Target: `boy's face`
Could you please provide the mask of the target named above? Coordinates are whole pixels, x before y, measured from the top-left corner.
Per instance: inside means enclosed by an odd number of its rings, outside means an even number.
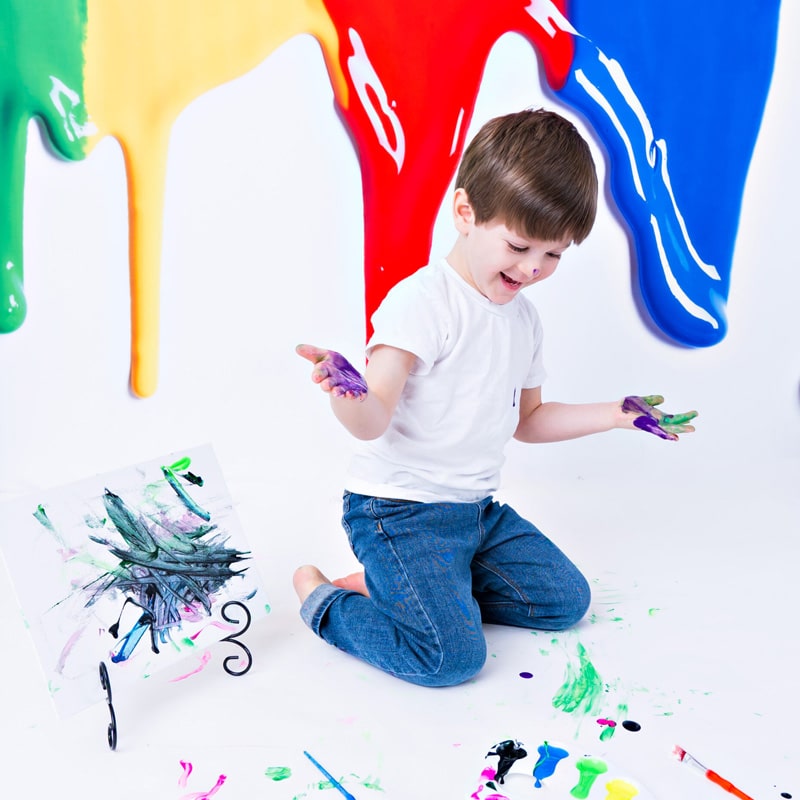
[[[542,241],[521,235],[509,229],[501,222],[494,220],[480,224],[476,224],[468,203],[460,208],[456,201],[456,226],[460,234],[459,239],[448,259],[452,266],[470,285],[494,303],[503,304],[510,302],[521,290],[552,275],[558,265],[561,254],[571,245],[571,239],[556,241]]]

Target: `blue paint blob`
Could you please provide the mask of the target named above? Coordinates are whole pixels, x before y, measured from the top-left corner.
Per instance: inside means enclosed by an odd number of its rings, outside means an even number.
[[[561,748],[550,746],[546,741],[545,743],[537,748],[540,756],[533,770],[533,775],[536,780],[535,785],[537,789],[542,787],[541,779],[552,776],[557,766],[558,762],[569,755],[568,751]]]

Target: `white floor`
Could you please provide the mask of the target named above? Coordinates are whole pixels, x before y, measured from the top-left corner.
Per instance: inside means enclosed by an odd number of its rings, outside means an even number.
[[[574,760],[587,753],[601,758],[610,768],[593,787],[589,798],[628,797],[604,786],[617,779],[636,788],[642,798],[721,798],[725,792],[671,754],[677,744],[752,797],[762,800],[800,794],[800,765],[795,724],[800,714],[795,672],[799,651],[795,612],[800,460],[769,464],[709,463],[673,471],[647,455],[623,477],[597,468],[559,467],[547,476],[535,468],[530,480],[511,482],[506,492],[565,547],[593,581],[594,599],[588,618],[574,630],[558,635],[488,627],[489,661],[477,680],[452,689],[423,689],[389,678],[318,641],[300,622],[290,582],[292,567],[312,557],[333,574],[353,566],[343,535],[337,531],[338,505],[334,475],[304,508],[306,534],[265,535],[256,549],[273,611],[245,636],[255,658],[249,674],[233,679],[218,668],[226,650],[219,644],[208,668],[186,681],[171,684],[160,673],[142,684],[138,696],[113,696],[119,727],[119,749],[110,753],[105,740],[107,713],[98,690],[98,705],[68,720],[57,719],[5,574],[0,599],[5,640],[0,702],[3,709],[2,746],[7,779],[22,776],[37,796],[201,798],[225,775],[219,798],[307,798],[339,796],[302,753],[307,749],[357,798],[488,798],[480,772],[498,761],[484,756],[495,743],[511,738],[522,741],[531,755],[516,763],[502,791],[512,799],[539,796],[531,777],[539,746],[546,742],[570,754],[543,783],[541,797],[568,797],[579,776]],[[258,532],[265,493],[257,481],[233,475],[228,479],[245,528]],[[597,706],[587,708],[590,685],[580,685],[580,647],[603,683]],[[571,713],[553,702],[566,680],[578,708]],[[602,741],[600,718],[617,722],[613,737]],[[270,767],[289,768],[290,777],[274,781]],[[521,466],[528,453],[513,451],[511,469]],[[624,718],[641,724],[638,733],[621,728]],[[194,766],[184,786],[182,761]]]

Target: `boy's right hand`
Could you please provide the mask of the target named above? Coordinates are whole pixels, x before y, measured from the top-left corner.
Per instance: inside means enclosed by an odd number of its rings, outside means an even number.
[[[301,344],[296,347],[296,352],[302,357],[310,361],[314,366],[312,373],[312,381],[320,385],[323,390],[333,396],[362,400],[366,398],[368,389],[365,379],[341,354],[335,351],[319,348],[311,345]]]

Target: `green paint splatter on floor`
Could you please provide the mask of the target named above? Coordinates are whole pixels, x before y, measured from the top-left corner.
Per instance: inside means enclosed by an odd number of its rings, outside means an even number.
[[[611,738],[612,738],[616,730],[616,726],[609,726],[604,727],[599,737],[600,741],[606,741]]]
[[[288,779],[292,774],[290,767],[280,766],[271,766],[266,769],[265,772],[266,777],[276,782]]]
[[[603,683],[596,669],[589,659],[585,649],[582,644],[578,642],[577,649],[578,663],[569,662],[566,669],[564,682],[552,700],[553,706],[568,713],[576,713],[591,714],[598,710],[600,697],[603,691]]]

